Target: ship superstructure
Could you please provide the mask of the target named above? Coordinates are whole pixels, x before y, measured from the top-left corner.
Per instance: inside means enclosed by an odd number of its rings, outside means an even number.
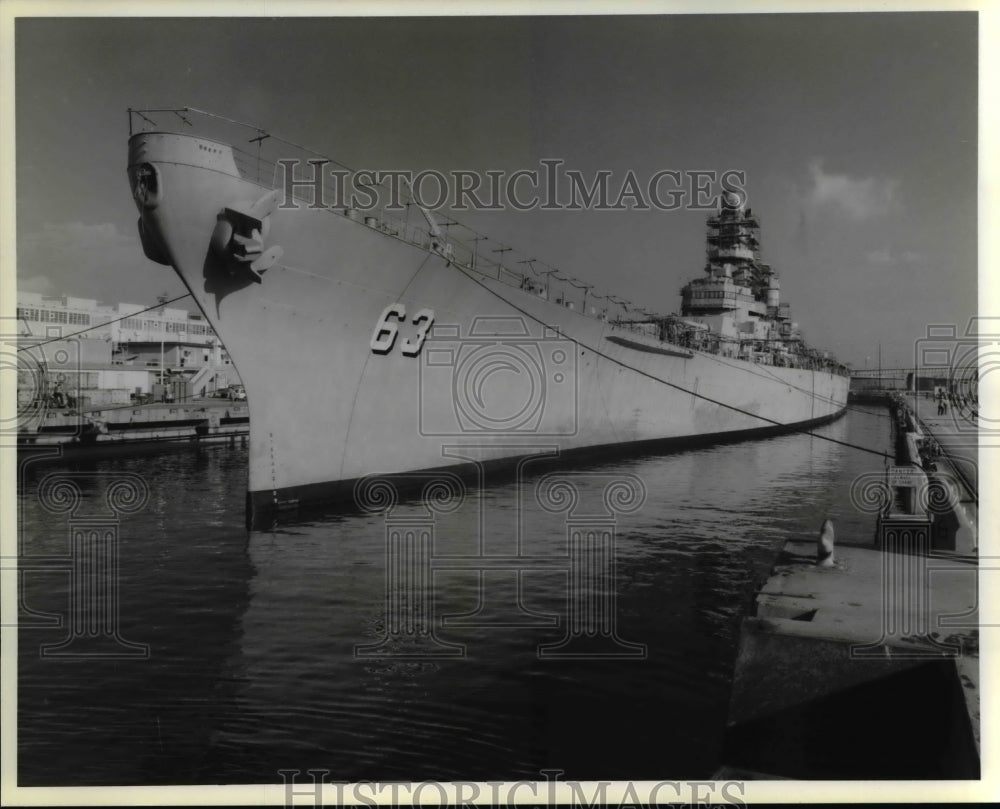
[[[761,363],[787,366],[827,358],[804,345],[798,325],[792,322],[789,304],[780,301],[780,280],[771,265],[762,261],[760,254],[760,221],[738,193],[731,192],[723,196],[719,212],[708,220],[707,257],[704,277],[693,280],[682,288],[682,315],[689,323],[704,325],[719,340],[719,350],[724,354]]]

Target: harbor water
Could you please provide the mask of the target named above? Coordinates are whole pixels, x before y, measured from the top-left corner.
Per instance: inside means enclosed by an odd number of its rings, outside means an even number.
[[[560,473],[575,498],[576,512],[540,498],[554,477],[531,470],[435,500],[436,510],[405,499],[393,508],[290,519],[268,531],[244,529],[247,452],[239,446],[219,446],[57,465],[23,462],[20,505],[22,586],[19,639],[18,780],[21,786],[281,783],[280,769],[327,769],[329,780],[373,781],[542,779],[542,769],[562,770],[562,779],[708,779],[719,764],[740,621],[786,540],[814,536],[825,516],[834,519],[839,543],[870,544],[875,520],[851,505],[851,481],[884,468],[879,457],[807,434],[793,435],[592,464]],[[81,521],[106,507],[106,490],[118,478],[144,480],[149,499],[117,515],[117,631],[120,655],[51,654],[74,631],[72,576],[67,564]],[[600,599],[615,636],[596,653],[567,654],[572,594],[580,573],[563,563],[577,516],[598,514],[613,537],[614,567]],[[403,525],[422,525],[430,539],[429,568],[410,596],[424,604],[421,655],[391,640],[396,620],[386,601],[392,590],[389,535]],[[856,408],[816,433],[883,452],[891,451],[890,423],[884,408]],[[82,498],[75,511],[60,507],[39,487],[55,474],[76,481]],[[641,482],[631,505],[605,498],[615,481]],[[520,571],[477,563],[476,559],[524,557]]]

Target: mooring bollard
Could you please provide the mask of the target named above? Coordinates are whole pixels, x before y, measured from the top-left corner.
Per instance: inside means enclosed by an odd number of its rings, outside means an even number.
[[[818,539],[817,554],[816,565],[824,567],[830,567],[834,566],[834,543],[835,535],[833,523],[828,517],[822,524]]]

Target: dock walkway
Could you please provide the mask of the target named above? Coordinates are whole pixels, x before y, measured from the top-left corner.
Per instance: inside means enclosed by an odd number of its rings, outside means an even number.
[[[968,493],[978,502],[978,430],[976,422],[969,414],[949,405],[947,414],[937,415],[938,405],[936,399],[910,395],[906,398],[914,409],[926,433],[930,434],[937,441],[945,455],[956,468],[957,473],[968,489]]]
[[[968,412],[963,412],[949,404],[947,413],[939,415],[937,400],[919,395],[908,394],[907,401],[916,414],[922,432],[937,441],[942,453],[935,465],[956,484],[957,505],[954,513],[971,538],[972,545],[978,548],[978,486],[979,474],[978,451],[978,426]]]

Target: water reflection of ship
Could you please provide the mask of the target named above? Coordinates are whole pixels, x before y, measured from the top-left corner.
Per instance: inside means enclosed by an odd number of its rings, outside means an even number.
[[[642,657],[644,649],[617,636],[614,597],[616,520],[641,508],[647,494],[640,478],[624,472],[595,469],[572,472],[529,470],[526,463],[516,481],[492,488],[486,474],[471,488],[447,470],[425,473],[423,490],[417,497],[403,497],[415,481],[397,489],[395,477],[369,477],[359,491],[360,513],[340,517],[328,524],[323,542],[336,533],[339,559],[377,561],[384,574],[383,582],[366,581],[347,602],[377,606],[363,621],[368,639],[356,645],[353,653],[360,658],[465,657],[464,644],[450,639],[474,636],[479,629],[497,627],[550,630],[551,637],[536,649],[541,657],[580,657],[585,645],[587,657]],[[312,542],[305,548],[283,534],[252,533],[251,547],[258,570],[282,569],[289,579],[298,579],[323,551]],[[297,556],[304,569],[288,571]],[[372,599],[371,593],[385,594],[384,604]]]

